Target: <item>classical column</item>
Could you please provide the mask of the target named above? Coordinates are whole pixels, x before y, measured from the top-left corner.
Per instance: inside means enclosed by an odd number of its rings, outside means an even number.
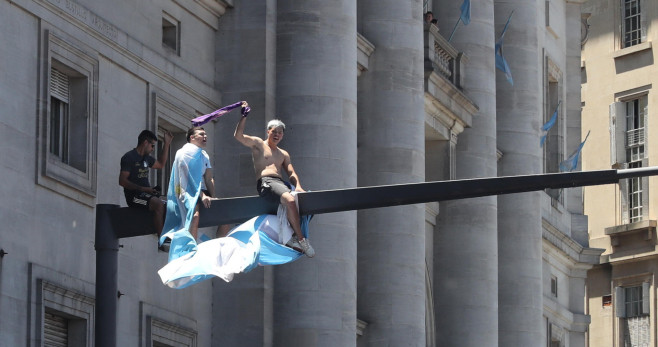
[[[358,155],[358,186],[393,184],[424,181],[424,123],[422,2],[418,0],[359,0],[359,32],[376,47],[370,59],[368,70],[359,77],[358,105],[359,114]],[[425,309],[425,204],[358,211],[358,317],[369,324],[358,344],[397,346],[426,346]]]
[[[481,198],[452,201],[441,203],[434,243],[434,279],[433,283],[435,308],[437,346],[496,346],[498,339],[498,261],[497,238],[497,200],[494,196]],[[479,108],[479,112],[472,117],[472,126],[460,134],[456,147],[456,179],[497,176],[496,127],[496,85],[494,61],[494,9],[493,0],[472,1],[470,25],[466,26],[460,23],[451,43],[470,58],[464,80],[464,92]],[[438,19],[440,31],[447,39],[460,14],[459,8],[462,2],[451,0],[436,0],[434,4],[434,12]]]
[[[244,133],[260,136],[264,135],[266,120],[274,115],[276,35],[276,0],[254,1],[244,1],[236,0],[233,7],[222,16],[217,34],[216,65],[216,83],[222,94],[222,105],[244,100],[248,101],[252,109]],[[249,273],[238,275],[229,285],[218,279],[213,280],[213,345],[271,346],[273,334],[272,326],[273,316],[272,267],[258,267]],[[241,114],[236,110],[222,117],[218,122],[206,124],[206,129],[214,127],[213,149],[214,163],[213,172],[218,196],[225,197],[256,195],[256,179],[249,149],[237,142],[233,137],[233,131]]]
[[[281,147],[289,151],[303,188],[307,190],[337,189],[356,186],[357,160],[357,94],[356,89],[357,69],[356,2],[347,0],[279,0],[277,4],[276,115],[286,123],[287,127]],[[310,224],[310,241],[318,254],[312,259],[304,258],[287,265],[274,268],[274,346],[348,346],[356,344],[356,211],[315,216]]]
[[[513,17],[506,33],[504,50],[506,59],[513,70],[514,86],[510,84],[502,73],[498,73],[497,84],[497,144],[503,155],[499,164],[499,176],[535,174],[542,173],[542,152],[539,143],[538,129],[543,119],[543,58],[542,47],[544,27],[538,14],[539,1],[515,0],[496,1],[495,5],[496,33],[502,31],[510,13],[514,11]],[[542,264],[542,216],[541,199],[544,192],[537,191],[522,194],[502,195],[498,197],[499,307],[499,346],[538,346],[542,344],[543,319]]]
[[[566,3],[566,21],[566,59],[565,86],[567,98],[565,104],[566,115],[567,155],[577,148],[589,129],[582,129],[581,124],[581,50],[581,5],[583,1],[570,1]],[[571,237],[585,247],[589,245],[588,220],[584,214],[583,195],[583,187],[565,189],[565,204],[572,217]],[[583,170],[582,159],[578,170]]]

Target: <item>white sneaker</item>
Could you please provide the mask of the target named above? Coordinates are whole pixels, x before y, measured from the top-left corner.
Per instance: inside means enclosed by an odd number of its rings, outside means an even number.
[[[305,238],[299,241],[298,241],[301,248],[306,255],[307,257],[311,258],[315,256],[315,252],[313,248],[308,241],[308,240],[309,239]]]
[[[302,248],[297,239],[296,235],[292,235],[292,236],[288,242],[285,245],[291,248],[295,248],[301,250]]]

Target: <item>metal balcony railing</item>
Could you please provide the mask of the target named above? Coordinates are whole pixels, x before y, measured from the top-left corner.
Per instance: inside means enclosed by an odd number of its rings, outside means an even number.
[[[642,145],[645,143],[645,139],[644,128],[637,128],[639,129],[635,129],[627,131],[627,147],[637,146],[638,145]]]

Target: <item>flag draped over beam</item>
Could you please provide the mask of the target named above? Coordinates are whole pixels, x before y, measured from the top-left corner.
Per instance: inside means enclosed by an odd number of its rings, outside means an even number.
[[[561,101],[559,101],[553,114],[549,121],[542,126],[542,130],[543,134],[540,140],[540,147],[542,147],[546,139],[549,130],[553,127],[556,122],[558,114],[559,104],[560,106]]]
[[[236,108],[241,106],[244,101],[240,101],[235,103],[225,106],[208,114],[201,116],[195,118],[191,120],[193,126],[200,126],[209,122],[231,111]],[[250,107],[246,107],[241,110],[242,115],[247,116],[250,111]]]
[[[172,288],[181,289],[213,277],[218,277],[227,282],[231,281],[236,273],[247,273],[258,265],[278,265],[291,262],[301,257],[301,253],[283,245],[279,240],[281,235],[292,234],[292,230],[288,224],[286,215],[259,215],[235,228],[225,237],[218,238],[196,244],[192,250],[175,258],[157,272],[164,284]],[[308,225],[312,216],[302,216],[301,221],[302,230],[305,236],[308,237]]]
[[[560,172],[570,172],[576,169],[578,165],[579,158],[583,147],[591,131],[588,132],[585,139],[578,147],[566,160],[561,162],[559,165]]]
[[[189,230],[195,207],[201,192],[201,184],[206,167],[204,163],[205,154],[202,149],[192,144],[187,144],[177,152],[173,163],[167,198],[167,207],[165,223],[160,241],[160,245],[167,239],[171,240],[168,263],[158,272],[164,284],[173,288],[183,288],[215,276],[230,282],[236,273],[247,272],[258,265],[274,265],[288,263],[300,257],[303,254],[285,246],[293,234],[286,215],[286,209],[280,206],[277,215],[263,215],[255,217],[232,230],[227,237],[212,239],[200,231],[197,240],[192,236]],[[301,221],[303,235],[308,238],[308,224],[312,216],[302,216]]]
[[[503,54],[503,44],[504,36],[507,30],[512,16],[514,12],[513,10],[510,14],[498,40],[495,45],[495,64],[498,69],[505,73],[507,79],[513,86],[513,80],[510,68]]]
[[[460,8],[460,16],[457,21],[448,39],[448,42],[450,42],[457,28],[460,21],[466,26],[470,23],[471,9],[471,5],[470,0],[463,0],[463,2]]]

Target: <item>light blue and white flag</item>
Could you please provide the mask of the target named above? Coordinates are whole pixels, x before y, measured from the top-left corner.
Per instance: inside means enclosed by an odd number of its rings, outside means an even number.
[[[542,147],[546,139],[549,130],[553,127],[556,122],[558,114],[559,104],[560,106],[561,101],[559,101],[553,114],[549,121],[542,126],[542,130],[543,134],[540,140],[540,147]]]
[[[566,160],[561,162],[559,165],[560,172],[570,172],[576,169],[578,165],[579,158],[583,147],[591,131],[588,132],[585,139],[578,147]]]
[[[157,272],[164,284],[172,288],[181,289],[213,277],[218,277],[228,282],[232,280],[235,274],[248,272],[257,266],[285,264],[296,260],[301,257],[301,253],[278,242],[280,235],[288,233],[292,236],[292,231],[285,218],[285,224],[280,223],[285,216],[269,215],[259,215],[233,229],[227,236],[199,243],[194,250],[172,260]],[[312,216],[301,216],[301,222],[302,230],[305,237],[308,237],[308,225]]]
[[[460,8],[460,16],[455,25],[448,39],[448,42],[450,42],[455,33],[457,28],[460,21],[464,24],[464,26],[468,25],[470,23],[471,13],[471,5],[470,0],[463,0],[463,2]]]
[[[464,24],[465,26],[469,24],[470,23],[471,9],[471,5],[470,0],[464,0],[460,8],[460,19]]]
[[[202,148],[188,143],[179,150],[172,165],[172,171],[168,188],[166,216],[162,234],[159,241],[161,245],[167,238],[172,240],[169,254],[169,261],[196,250],[196,242],[189,231],[190,224],[194,214],[194,210],[200,195],[203,178],[206,169],[205,160],[206,156]]]
[[[201,190],[201,184],[206,167],[207,154],[200,148],[191,144],[186,144],[177,154],[173,164],[167,199],[166,220],[160,240],[161,245],[167,238],[171,239],[168,264],[158,271],[164,284],[173,288],[182,288],[213,277],[219,277],[229,282],[235,274],[249,271],[258,265],[275,265],[287,263],[297,259],[303,254],[285,245],[294,233],[288,223],[285,208],[279,208],[278,215],[263,215],[255,217],[232,230],[226,237],[211,240],[201,232],[196,241],[189,231],[190,225]],[[304,237],[308,237],[308,224],[312,216],[303,216],[300,221]]]
[[[510,14],[498,40],[495,45],[495,64],[498,69],[505,73],[507,79],[513,86],[513,80],[510,68],[504,56],[503,51],[503,44],[504,36],[507,30],[512,16],[514,12],[513,10]]]

